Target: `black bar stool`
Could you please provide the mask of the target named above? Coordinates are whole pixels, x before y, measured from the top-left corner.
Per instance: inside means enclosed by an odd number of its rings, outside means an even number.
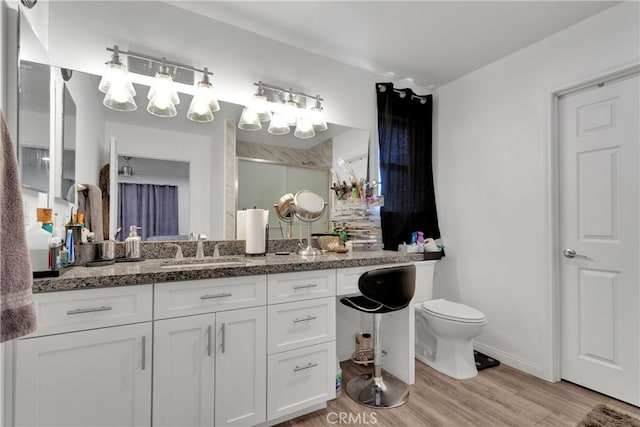
[[[409,386],[394,376],[388,375],[383,379],[382,374],[382,352],[380,334],[380,329],[382,314],[402,309],[408,306],[414,295],[415,289],[415,265],[410,265],[372,270],[360,276],[358,284],[362,296],[345,297],[340,300],[343,304],[363,312],[374,314],[374,373],[362,375],[349,380],[346,386],[347,394],[355,401],[366,406],[376,408],[392,408],[405,404],[409,397]]]

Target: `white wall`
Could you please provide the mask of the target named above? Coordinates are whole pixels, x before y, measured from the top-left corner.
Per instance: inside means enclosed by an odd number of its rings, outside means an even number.
[[[199,135],[170,132],[151,128],[128,125],[112,122],[106,122],[105,136],[107,140],[112,136],[116,137],[118,155],[180,161],[189,163],[190,203],[189,221],[190,231],[201,232],[211,236],[209,216],[211,192],[210,191],[210,159],[212,155],[212,142],[211,138]]]
[[[436,191],[440,224],[447,255],[436,267],[434,296],[449,298],[475,307],[486,313],[489,323],[477,342],[504,362],[537,375],[542,375],[546,346],[546,314],[545,209],[546,203],[544,157],[545,94],[554,88],[639,60],[639,2],[629,2],[617,6],[446,85],[438,88],[435,137]]]

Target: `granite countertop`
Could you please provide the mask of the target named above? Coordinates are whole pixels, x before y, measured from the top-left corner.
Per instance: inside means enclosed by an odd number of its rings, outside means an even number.
[[[62,271],[60,277],[33,279],[33,293],[69,290],[111,287],[177,281],[242,276],[353,267],[419,261],[426,259],[440,259],[440,253],[427,254],[419,253],[402,253],[391,251],[372,251],[370,252],[353,252],[345,254],[329,253],[313,257],[303,257],[295,254],[283,255],[268,254],[264,256],[250,257],[233,257],[244,261],[233,265],[222,263],[217,266],[199,266],[187,264],[172,268],[162,268],[162,266],[173,263],[172,259],[163,258],[146,260],[138,262],[127,262],[97,267],[75,266]],[[201,262],[213,261],[209,256]],[[195,262],[193,258],[185,259],[185,262]]]

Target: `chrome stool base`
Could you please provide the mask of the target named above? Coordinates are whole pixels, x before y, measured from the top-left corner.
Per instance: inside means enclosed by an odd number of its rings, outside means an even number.
[[[406,403],[409,397],[409,386],[397,378],[386,372],[384,378],[380,377],[376,378],[371,374],[365,374],[351,379],[347,382],[346,391],[349,396],[352,400],[368,407],[381,409],[398,407]]]

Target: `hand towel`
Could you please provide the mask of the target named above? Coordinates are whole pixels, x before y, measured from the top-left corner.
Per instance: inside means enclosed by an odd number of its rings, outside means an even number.
[[[94,234],[95,241],[103,241],[103,235],[102,202],[102,192],[97,186],[89,184],[83,184],[87,189],[78,192],[78,213],[84,213],[84,223]]]
[[[1,127],[0,174],[0,186],[3,190],[0,200],[0,342],[4,342],[33,332],[37,326],[35,309],[32,293],[32,275],[31,266],[25,233],[22,196],[16,156],[4,115],[0,111]]]

